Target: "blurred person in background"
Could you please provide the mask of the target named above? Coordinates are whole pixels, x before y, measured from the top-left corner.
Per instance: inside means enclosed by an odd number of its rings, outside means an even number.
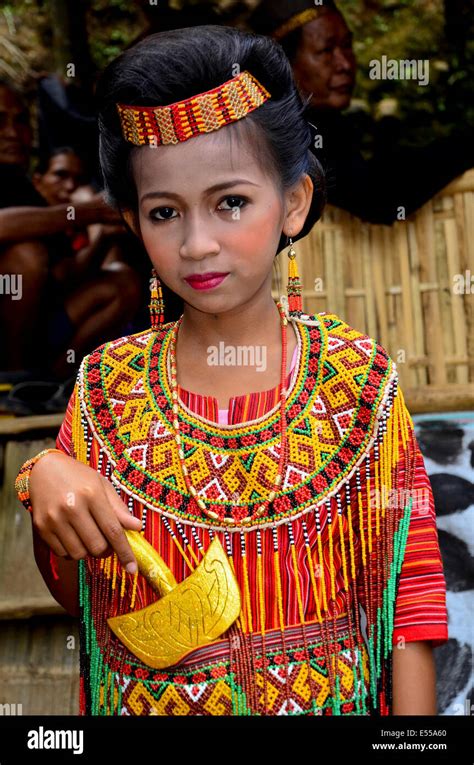
[[[56,332],[57,346],[64,338],[64,333],[68,333],[68,345],[78,353],[83,353],[83,348],[111,338],[135,316],[141,301],[141,289],[139,273],[127,262],[124,252],[125,241],[128,235],[122,223],[116,224],[95,223],[82,228],[70,224],[60,233],[47,237],[47,245],[50,256],[51,298],[56,301],[58,310],[56,318],[52,322],[52,333]],[[86,184],[84,162],[72,147],[57,147],[49,157],[40,162],[32,178],[35,188],[49,205],[69,204],[71,210],[76,204],[93,200],[95,196],[93,188]],[[58,374],[67,371],[67,362],[63,355],[54,366]],[[62,324],[58,321],[62,316],[65,320]],[[60,304],[65,305],[62,313]]]
[[[357,63],[353,48],[353,36],[342,13],[332,0],[325,0],[321,6],[310,0],[263,0],[247,21],[253,31],[270,36],[281,44],[290,61],[299,89],[308,102],[306,118],[316,127],[313,138],[319,138],[312,149],[326,170],[329,202],[369,222],[389,224],[397,220],[399,208],[403,206],[406,216],[415,211],[455,178],[474,165],[474,141],[463,129],[455,138],[438,139],[423,147],[408,148],[398,145],[406,124],[396,118],[388,116],[376,121],[361,111],[347,113],[355,87]],[[363,150],[370,143],[372,156],[367,160]]]
[[[24,414],[29,405],[15,407],[11,393],[15,383],[29,379],[43,380],[49,376],[60,379],[72,377],[75,368],[67,351],[71,349],[79,360],[88,348],[115,336],[133,319],[143,298],[144,289],[137,272],[120,258],[114,248],[122,235],[128,236],[119,215],[106,204],[102,195],[90,188],[86,190],[87,197],[73,202],[73,194],[84,181],[81,158],[69,146],[56,152],[38,167],[32,180],[28,177],[32,137],[28,110],[19,91],[6,81],[0,81],[0,272],[2,276],[2,290],[0,296],[0,362],[2,405]],[[93,241],[89,237],[86,227],[97,225]]]

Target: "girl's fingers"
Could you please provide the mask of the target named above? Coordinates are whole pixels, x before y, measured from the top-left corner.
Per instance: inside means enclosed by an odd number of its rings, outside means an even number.
[[[74,528],[69,523],[65,523],[61,525],[60,535],[57,538],[67,554],[74,560],[78,560],[87,557],[88,552]],[[51,534],[52,538],[57,535]]]
[[[104,536],[100,528],[97,524],[88,507],[86,505],[77,507],[77,515],[71,513],[68,517],[68,523],[74,530],[83,545],[89,554],[95,557],[102,557],[110,549],[108,541]]]
[[[61,557],[68,557],[68,553],[58,538],[55,533],[51,533],[44,538],[44,542],[52,549],[56,556]]]
[[[104,536],[117,554],[121,564],[129,573],[135,573],[137,569],[137,564],[131,548],[125,534],[122,522],[127,522],[127,516],[123,515],[128,512],[116,493],[112,486],[108,487],[101,482],[102,492],[94,492],[91,498],[89,508],[94,519]],[[142,527],[139,520],[138,528]],[[130,528],[137,528],[136,524]]]
[[[126,506],[120,498],[112,484],[105,478],[102,485],[108,500],[114,510],[122,525],[127,528],[134,530],[141,530],[141,520],[132,515]]]

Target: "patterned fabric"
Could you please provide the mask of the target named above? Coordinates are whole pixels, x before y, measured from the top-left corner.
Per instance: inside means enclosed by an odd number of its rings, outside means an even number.
[[[153,145],[168,144],[176,144],[203,133],[211,132],[244,117],[272,97],[259,81],[248,72],[244,71],[218,87],[185,100],[164,106],[151,107],[117,104],[123,135],[126,140],[136,145],[149,144]]]
[[[217,533],[226,551],[242,593],[242,613],[218,644],[202,648],[175,667],[157,672],[139,662],[110,631],[105,619],[153,604],[157,597],[144,577],[123,572],[115,555],[106,560],[90,558],[80,563],[81,631],[81,714],[390,714],[392,645],[401,637],[421,640],[409,629],[419,629],[415,598],[409,607],[410,576],[415,587],[430,565],[438,591],[426,626],[425,639],[447,640],[444,582],[431,500],[415,491],[422,461],[398,383],[395,364],[378,343],[348,326],[335,314],[322,314],[292,320],[298,337],[298,360],[291,379],[288,403],[288,453],[283,484],[266,518],[252,518],[252,511],[272,484],[278,453],[278,406],[252,421],[224,426],[194,413],[184,404],[180,426],[187,466],[199,494],[212,502],[220,520],[211,522],[186,494],[172,433],[170,388],[166,376],[171,323],[156,333],[144,332],[107,343],[84,359],[57,445],[109,478],[134,515],[142,518],[143,531],[180,583],[192,572]],[[404,561],[413,512],[413,539],[420,529],[430,547],[428,556],[415,544]],[[406,587],[404,606],[397,604],[403,562]],[[395,631],[395,608],[400,619]]]

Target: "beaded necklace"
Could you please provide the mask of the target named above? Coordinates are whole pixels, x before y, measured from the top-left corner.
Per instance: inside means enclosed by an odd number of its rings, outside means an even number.
[[[266,500],[256,508],[254,515],[248,515],[240,521],[245,524],[266,513],[276,496],[282,481],[287,449],[287,421],[285,409],[287,393],[286,386],[287,340],[287,327],[288,321],[281,303],[276,302],[280,315],[282,343],[281,372],[280,379],[280,420],[281,426],[279,467],[275,478],[273,487]],[[170,346],[170,358],[172,402],[174,438],[177,445],[180,464],[188,492],[207,516],[215,520],[219,519],[219,515],[208,507],[191,482],[185,460],[185,455],[182,446],[179,424],[179,403],[176,362],[176,342],[178,331],[184,315],[175,322],[172,332]],[[225,518],[224,521],[230,524],[235,524],[234,518]]]

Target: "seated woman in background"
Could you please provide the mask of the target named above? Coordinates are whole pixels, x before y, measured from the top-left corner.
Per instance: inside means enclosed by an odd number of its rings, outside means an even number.
[[[127,231],[122,224],[96,222],[86,227],[78,227],[73,220],[62,232],[47,237],[47,244],[50,255],[50,294],[59,311],[50,320],[51,334],[56,340],[57,348],[68,337],[68,349],[64,349],[54,364],[59,376],[71,368],[67,358],[67,350],[72,349],[81,357],[84,349],[112,337],[119,327],[124,329],[135,316],[144,297],[139,273],[127,260],[126,253]],[[73,218],[76,204],[92,201],[97,193],[85,182],[83,161],[72,147],[59,147],[53,151],[48,159],[40,162],[32,180],[36,189],[49,205],[68,204],[68,218]]]
[[[30,402],[30,390],[22,389],[22,400],[17,401],[14,386],[22,380],[44,380],[52,376],[60,379],[69,378],[75,373],[75,358],[79,361],[87,350],[126,329],[135,318],[148,283],[140,271],[140,257],[127,245],[131,237],[120,223],[120,217],[104,201],[101,193],[90,191],[73,200],[73,194],[84,181],[84,172],[80,157],[69,147],[55,150],[37,169],[31,181],[28,175],[31,152],[31,130],[27,107],[20,93],[7,82],[0,81],[0,270],[4,276],[0,304],[0,325],[2,336],[0,355],[0,411],[18,414],[41,411],[36,405],[43,394],[37,389]],[[133,259],[133,267],[127,264],[122,256],[125,249]],[[50,397],[51,391],[45,386],[44,395]]]

